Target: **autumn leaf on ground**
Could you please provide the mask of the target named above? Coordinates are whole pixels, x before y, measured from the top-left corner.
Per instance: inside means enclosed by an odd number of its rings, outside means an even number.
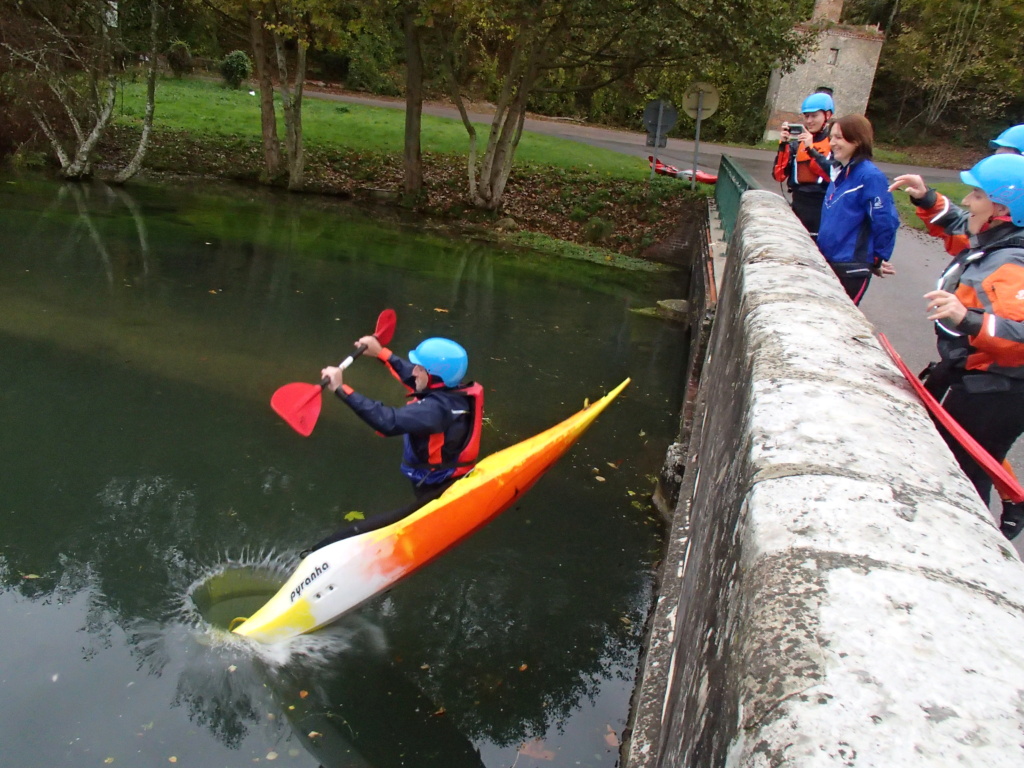
[[[522,744],[519,748],[518,752],[523,755],[537,759],[547,760],[549,761],[555,759],[555,753],[544,748],[544,741],[539,739]]]
[[[620,745],[617,735],[610,725],[606,725],[606,732],[604,735],[604,741],[611,747],[616,748]]]

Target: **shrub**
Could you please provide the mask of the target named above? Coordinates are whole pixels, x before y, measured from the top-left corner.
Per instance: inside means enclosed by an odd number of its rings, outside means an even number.
[[[166,57],[169,65],[174,75],[179,78],[193,72],[194,66],[191,52],[188,45],[184,41],[176,40],[170,46],[167,52]]]
[[[614,229],[614,224],[599,217],[591,217],[584,226],[583,231],[583,236],[588,243],[595,244],[600,242],[610,235]]]
[[[241,87],[243,81],[251,76],[253,69],[252,63],[246,53],[240,50],[235,50],[226,55],[220,64],[220,72],[226,84],[231,87],[237,89]]]

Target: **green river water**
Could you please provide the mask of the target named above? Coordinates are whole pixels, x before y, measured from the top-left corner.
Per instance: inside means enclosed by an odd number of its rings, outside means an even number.
[[[193,182],[117,189],[4,176],[0,188],[0,764],[24,768],[72,766],[445,766],[615,766],[663,535],[647,502],[666,447],[677,430],[685,352],[684,329],[629,311],[677,294],[675,274],[635,272],[502,250],[470,238],[429,233],[335,201]],[[321,366],[339,362],[387,306],[398,311],[394,350],[403,355],[427,335],[454,336],[470,352],[470,377],[485,384],[484,454],[546,429],[630,375],[634,382],[569,453],[512,509],[412,577],[318,633],[279,646],[257,647],[223,631],[229,617],[251,613],[284,580],[303,549],[334,529],[349,511],[390,509],[410,500],[408,485],[398,472],[401,441],[379,438],[341,403],[329,397],[311,438],[296,435],[267,406],[272,391],[290,381],[318,381]],[[376,361],[360,359],[345,377],[356,389],[397,406],[404,394]]]

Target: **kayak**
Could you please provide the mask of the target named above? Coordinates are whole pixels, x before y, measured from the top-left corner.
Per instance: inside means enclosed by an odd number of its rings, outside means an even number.
[[[261,642],[274,644],[323,627],[377,595],[439,555],[510,507],[559,459],[630,382],[628,378],[608,394],[550,429],[482,459],[471,472],[458,480],[439,497],[392,525],[330,544],[307,555],[279,591],[265,605],[231,631]]]
[[[656,174],[685,179],[690,179],[694,178],[699,182],[714,185],[717,181],[717,175],[699,170],[694,171],[689,169],[681,170],[674,166],[665,164],[661,160],[657,160],[652,156],[647,157]]]

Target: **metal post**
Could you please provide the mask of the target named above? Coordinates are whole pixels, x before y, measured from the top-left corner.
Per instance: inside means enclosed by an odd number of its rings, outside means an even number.
[[[655,139],[652,158],[651,171],[649,180],[653,180],[655,173],[655,169],[658,159],[658,155],[657,151],[660,145],[664,104],[664,100],[659,98],[658,116],[655,134]]]
[[[702,115],[702,103],[703,91],[698,89],[697,98],[697,107],[695,145],[690,189],[692,192],[695,188],[696,182],[697,167],[699,151],[700,131]]]

